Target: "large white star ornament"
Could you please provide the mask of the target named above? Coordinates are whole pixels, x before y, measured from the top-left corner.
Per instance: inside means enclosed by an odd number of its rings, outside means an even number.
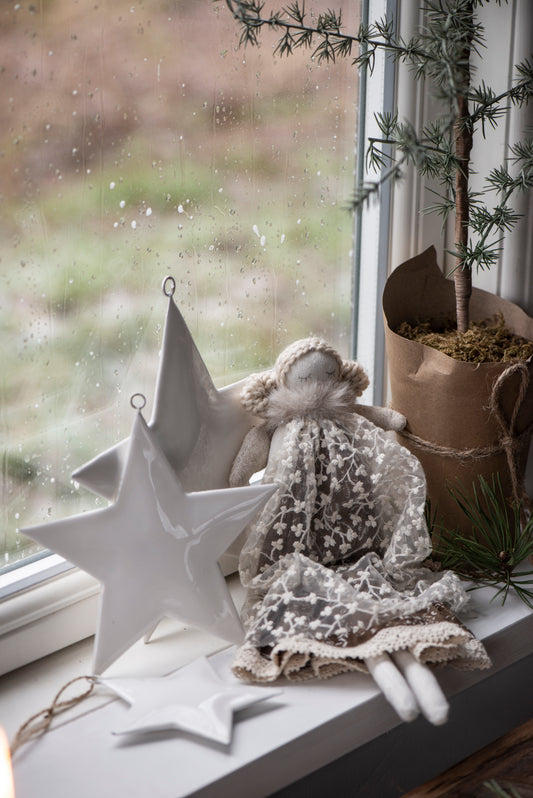
[[[220,390],[216,389],[185,322],[173,299],[175,280],[168,276],[163,283],[163,293],[169,298],[156,386],[152,416],[149,425],[174,471],[179,476],[185,490],[201,490],[228,487],[231,466],[245,436],[252,425],[252,418],[243,408],[238,398],[242,383],[236,383]],[[110,500],[114,498],[117,492],[127,451],[127,441],[122,441],[79,468],[71,475],[75,480],[88,489]]]
[[[277,486],[265,485],[187,493],[162,452],[158,443],[139,410],[133,427],[121,481],[115,502],[106,508],[22,530],[25,535],[57,553],[97,578],[103,584],[93,663],[94,673],[101,673],[143,635],[147,635],[164,616],[171,616],[234,643],[242,641],[241,623],[217,561],[273,493]]]
[[[226,745],[231,741],[234,713],[280,694],[281,690],[242,684],[231,677],[231,681],[225,681],[218,676],[206,658],[202,657],[173,674],[163,678],[123,678],[99,679],[101,683],[109,688],[132,706],[127,724],[113,733],[117,735],[132,735],[170,730],[180,730],[204,737]]]

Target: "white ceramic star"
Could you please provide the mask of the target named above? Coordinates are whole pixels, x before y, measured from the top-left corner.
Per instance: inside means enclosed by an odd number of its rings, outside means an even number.
[[[218,676],[206,658],[202,657],[171,675],[163,678],[124,678],[102,679],[98,680],[131,705],[128,724],[112,733],[119,735],[128,735],[169,730],[180,730],[210,739],[223,744],[229,744],[231,740],[234,713],[252,705],[280,694],[281,690],[243,684],[232,678],[226,682]]]
[[[152,415],[149,425],[173,469],[180,479],[185,490],[201,490],[228,487],[231,466],[245,436],[252,424],[251,416],[244,409],[237,398],[243,382],[217,390],[195,344],[188,328],[173,299],[175,284],[170,276],[163,282],[163,291],[169,298]],[[127,441],[123,441],[96,457],[73,473],[72,477],[86,488],[110,500],[116,496],[127,451]]]
[[[164,616],[175,616],[184,622],[213,633],[231,642],[241,642],[243,629],[217,560],[255,515],[277,487],[259,485],[242,488],[185,493],[179,480],[170,466],[142,415],[138,412],[130,438],[129,450],[115,504],[103,509],[22,530],[24,534],[57,553],[97,578],[103,585],[94,657],[94,672],[100,673],[142,636],[150,632]]]

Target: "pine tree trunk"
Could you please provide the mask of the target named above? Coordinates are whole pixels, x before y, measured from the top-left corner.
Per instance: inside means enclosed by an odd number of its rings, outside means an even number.
[[[457,97],[457,112],[455,122],[455,153],[458,163],[455,181],[455,249],[459,253],[467,246],[468,240],[469,214],[469,163],[473,140],[472,127],[469,115],[467,96],[461,95]],[[459,254],[456,259],[454,277],[455,285],[457,324],[458,331],[462,333],[467,331],[469,324],[469,306],[472,289],[472,273],[470,267],[465,267],[462,259]],[[471,44],[471,38],[467,38],[463,51],[464,65],[462,69],[461,82],[464,90],[470,85],[470,67],[469,63]],[[473,4],[470,5],[470,12],[473,20]]]
[[[455,248],[458,253],[468,244],[469,203],[468,189],[469,179],[469,163],[472,144],[472,133],[468,118],[468,106],[466,98],[460,97],[455,129],[455,151],[459,166],[456,173],[455,188],[455,204],[456,208],[455,225]],[[454,277],[455,281],[457,328],[459,332],[466,332],[469,324],[469,305],[472,289],[472,274],[470,266],[465,268],[460,257],[456,257]]]

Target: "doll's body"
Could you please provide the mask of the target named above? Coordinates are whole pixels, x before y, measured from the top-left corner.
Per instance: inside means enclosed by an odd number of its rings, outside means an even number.
[[[281,676],[298,679],[332,675],[347,670],[371,670],[378,683],[384,669],[376,676],[375,665],[397,652],[414,651],[416,660],[445,661],[453,659],[463,667],[487,667],[488,659],[481,644],[452,615],[465,603],[465,594],[456,576],[449,572],[436,573],[422,566],[431,549],[424,517],[425,479],[419,462],[380,427],[363,416],[356,401],[368,381],[358,364],[344,360],[324,342],[311,338],[290,347],[279,358],[274,371],[253,379],[245,399],[261,420],[241,449],[232,472],[233,483],[247,478],[267,461],[263,480],[280,486],[251,527],[240,560],[240,575],[247,592],[243,616],[247,636],[235,659],[234,670],[241,678],[267,682]],[[379,407],[365,412],[391,429],[403,426],[404,418]]]

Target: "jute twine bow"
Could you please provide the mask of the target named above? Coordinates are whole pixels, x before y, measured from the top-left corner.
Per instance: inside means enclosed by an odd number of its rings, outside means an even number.
[[[531,503],[524,489],[524,478],[520,475],[519,456],[522,448],[533,428],[533,421],[519,434],[516,430],[517,418],[529,387],[530,377],[528,366],[524,361],[513,364],[503,371],[495,381],[492,388],[489,406],[490,411],[494,414],[500,428],[501,432],[498,442],[487,446],[459,449],[440,445],[423,439],[405,430],[399,433],[423,450],[446,457],[461,459],[480,459],[505,452],[512,484],[513,499],[518,504],[523,503],[531,510]],[[507,380],[515,375],[519,375],[520,380],[518,393],[509,420],[505,416],[502,400],[504,386]]]
[[[62,687],[58,692],[49,707],[40,711],[28,719],[18,730],[11,745],[11,755],[13,756],[18,749],[29,741],[46,733],[55,717],[79,704],[91,694],[97,681],[95,677],[89,676],[80,676],[71,680]],[[89,682],[89,688],[82,693],[68,699],[61,700],[62,696],[69,687],[78,681],[85,681]]]

